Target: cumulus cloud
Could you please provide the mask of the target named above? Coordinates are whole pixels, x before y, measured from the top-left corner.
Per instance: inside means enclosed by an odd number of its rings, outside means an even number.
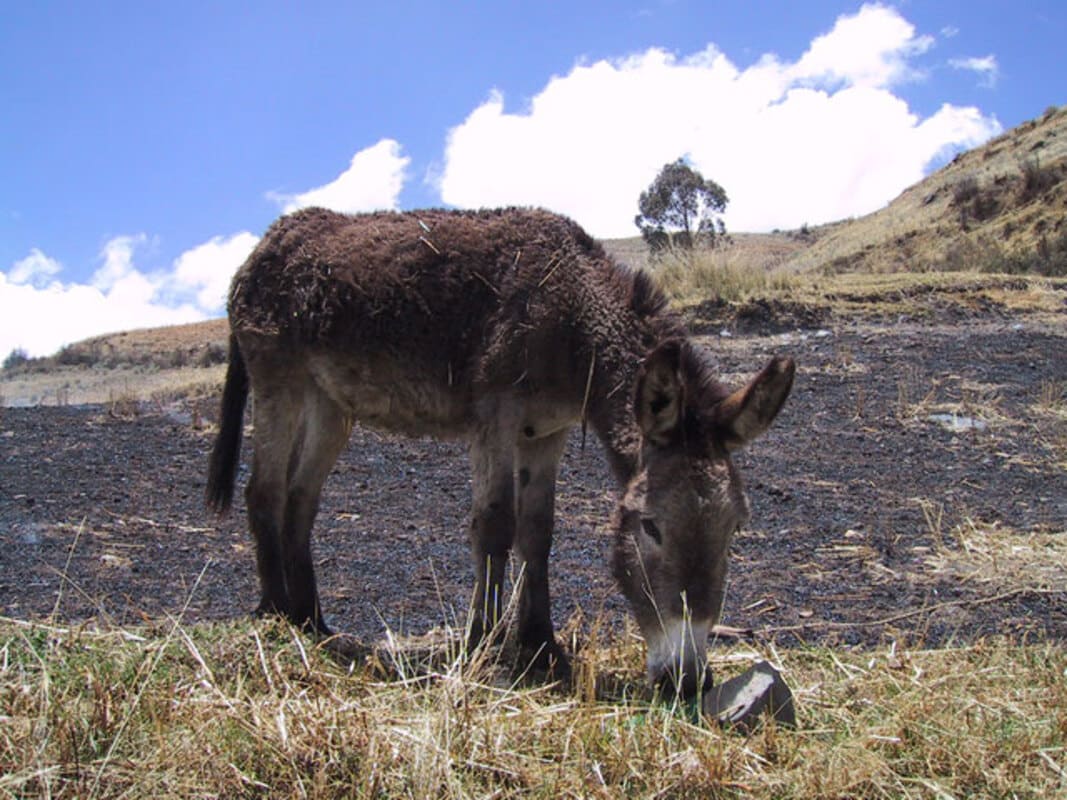
[[[971,71],[977,74],[979,78],[979,86],[986,88],[995,88],[999,75],[999,67],[995,56],[991,54],[983,57],[974,57],[954,59],[949,59],[949,65],[956,70],[962,70]]]
[[[64,345],[107,332],[199,321],[217,315],[223,310],[226,288],[233,274],[256,243],[256,236],[243,232],[230,237],[217,237],[182,254],[168,270],[146,271],[137,266],[136,257],[148,241],[146,235],[120,236],[109,240],[101,250],[98,267],[86,283],[62,281],[62,264],[36,249],[6,272],[0,271],[0,317],[5,321],[0,331],[0,356],[20,347],[33,357],[51,354]]]
[[[902,81],[922,78],[922,73],[909,64],[909,59],[928,50],[935,43],[932,36],[916,36],[914,26],[893,9],[878,5],[866,5],[856,14],[839,17],[831,32],[815,38],[799,61],[787,70],[792,80],[810,79],[816,82],[856,86],[887,87]]]
[[[143,233],[133,236],[121,236],[115,237],[106,243],[100,254],[102,264],[93,274],[90,282],[92,286],[105,293],[119,286],[125,291],[129,291],[132,285],[143,285],[142,277],[133,266],[133,251],[146,243],[147,238]]]
[[[27,285],[38,288],[44,288],[62,268],[58,261],[48,257],[39,249],[33,248],[28,256],[16,262],[8,273],[8,278],[14,283]]]
[[[999,123],[974,109],[947,105],[921,120],[893,90],[924,75],[913,61],[934,44],[893,8],[867,4],[855,14],[840,17],[830,31],[815,38],[801,58],[788,64],[769,54],[742,70],[714,46],[684,58],[656,48],[619,60],[577,65],[568,75],[552,78],[522,112],[507,112],[503,95],[496,90],[447,136],[444,167],[436,183],[444,202],[461,207],[514,204],[543,206],[572,215],[598,237],[632,236],[638,196],[663,165],[684,154],[699,171],[723,185],[730,197],[726,226],[738,231],[796,227],[866,213],[877,209],[923,175],[924,167],[947,150],[973,147],[1000,131]]]
[[[179,295],[194,293],[196,306],[210,312],[220,312],[224,309],[229,286],[234,272],[243,263],[257,243],[258,238],[249,232],[242,232],[229,237],[216,236],[209,241],[185,252],[175,260],[172,284]]]
[[[348,168],[330,183],[293,195],[270,193],[269,197],[280,205],[285,213],[311,206],[322,206],[336,211],[349,213],[397,208],[399,196],[405,180],[405,171],[410,162],[410,158],[402,155],[400,143],[391,139],[382,139],[377,144],[359,151],[353,157]]]

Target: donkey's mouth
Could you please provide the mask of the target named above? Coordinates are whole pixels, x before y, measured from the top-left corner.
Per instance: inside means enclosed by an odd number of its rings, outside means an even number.
[[[713,688],[713,677],[712,670],[706,664],[701,667],[695,667],[690,671],[682,671],[680,682],[674,671],[669,671],[662,674],[653,684],[654,689],[661,697],[668,698],[678,697],[683,700],[689,700],[696,696],[705,694]]]

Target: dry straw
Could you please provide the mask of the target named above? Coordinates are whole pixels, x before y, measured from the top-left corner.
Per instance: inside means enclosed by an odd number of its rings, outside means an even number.
[[[394,648],[393,676],[339,664],[286,625],[267,622],[185,626],[177,620],[135,630],[72,628],[0,620],[0,795],[67,797],[619,797],[1062,797],[1067,726],[1067,659],[1061,646],[992,640],[941,651],[905,651],[892,646],[874,651],[784,650],[737,645],[714,654],[713,666],[722,679],[758,656],[778,662],[797,695],[802,726],[796,733],[765,726],[748,738],[714,729],[678,708],[650,703],[642,681],[640,644],[632,638],[587,642],[577,659],[575,689],[512,682],[492,649],[469,655],[444,648],[435,665],[404,659],[403,648]]]

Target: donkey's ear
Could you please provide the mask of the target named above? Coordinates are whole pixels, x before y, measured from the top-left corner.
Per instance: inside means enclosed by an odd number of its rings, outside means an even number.
[[[782,407],[791,390],[795,372],[795,363],[790,357],[775,357],[743,388],[736,391],[720,402],[713,412],[717,431],[722,438],[723,445],[730,451],[742,447],[766,431]]]
[[[638,425],[646,441],[661,445],[666,444],[672,439],[682,420],[685,397],[684,384],[680,373],[681,351],[682,343],[676,340],[671,340],[659,346],[648,355],[638,374],[635,397],[635,412]]]

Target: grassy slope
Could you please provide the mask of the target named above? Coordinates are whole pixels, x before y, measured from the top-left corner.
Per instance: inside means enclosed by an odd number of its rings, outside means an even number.
[[[818,270],[888,272],[944,268],[955,269],[994,267],[1001,256],[1034,252],[1042,237],[1054,240],[1067,234],[1063,221],[1067,215],[1067,108],[1060,108],[1010,130],[989,143],[957,157],[953,162],[911,187],[883,209],[861,218],[816,228],[816,241],[789,261],[791,271]],[[960,203],[956,187],[971,179],[988,208],[976,215],[973,201]],[[1048,184],[1039,190],[1027,191],[1023,167],[1037,168]]]

